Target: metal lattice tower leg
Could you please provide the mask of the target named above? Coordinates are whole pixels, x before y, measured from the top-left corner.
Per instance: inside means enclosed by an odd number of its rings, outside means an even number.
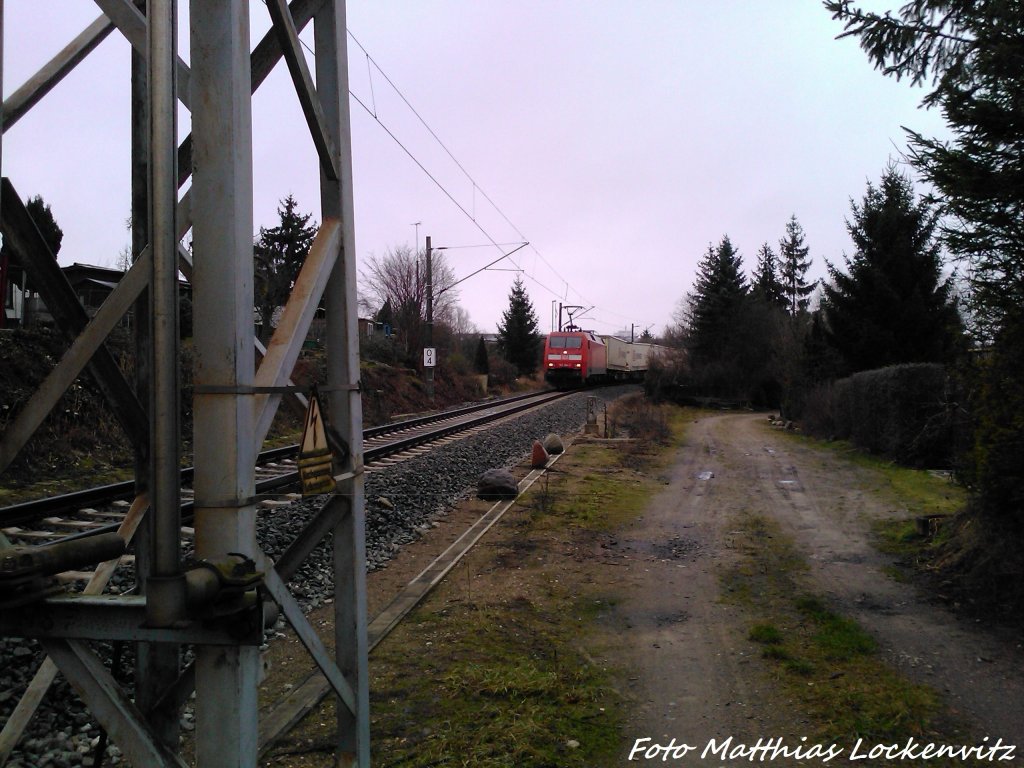
[[[322,208],[324,219],[335,216],[342,224],[342,253],[334,267],[327,290],[329,376],[331,414],[335,424],[350,443],[352,452],[346,470],[352,476],[339,482],[338,495],[330,502],[345,507],[334,532],[335,604],[335,643],[337,664],[352,684],[356,699],[354,712],[338,705],[338,725],[341,750],[349,755],[348,765],[369,766],[369,709],[366,624],[364,494],[362,468],[362,410],[358,387],[359,375],[355,247],[347,63],[345,2],[327,2],[315,18],[315,45],[317,53],[317,82],[330,136],[339,152],[339,178],[333,180],[327,170],[321,170]]]
[[[136,448],[138,495],[123,528],[128,539],[148,506],[136,543],[142,595],[99,601],[83,598],[53,602],[42,595],[30,606],[0,614],[0,633],[36,637],[131,760],[138,765],[177,766],[177,713],[194,687],[197,695],[196,755],[200,766],[255,766],[260,747],[257,709],[260,633],[258,600],[252,600],[221,623],[207,624],[203,612],[210,571],[182,571],[180,548],[177,299],[177,269],[190,276],[194,291],[194,418],[196,554],[214,568],[241,552],[256,565],[263,589],[279,606],[338,696],[339,766],[370,766],[366,623],[362,423],[360,400],[346,33],[344,0],[267,0],[274,30],[249,52],[249,3],[244,0],[190,0],[191,68],[176,57],[177,0],[95,0],[103,15],[8,99],[10,110],[0,116],[5,132],[115,29],[132,43],[132,146],[133,266],[90,324],[6,179],[0,225],[23,267],[30,268],[73,346],[0,442],[0,471],[11,461],[66,387],[88,363]],[[320,163],[322,224],[258,370],[255,366],[253,314],[253,191],[251,94],[281,58],[286,60]],[[280,570],[258,550],[256,532],[254,462],[322,295],[328,304],[329,416],[346,450],[335,463],[336,491]],[[332,659],[286,588],[286,582],[328,528],[333,529],[336,596],[335,655]],[[132,302],[146,328],[140,337],[140,390],[131,391],[101,341]],[[139,643],[135,701],[126,696],[84,641],[130,638]],[[0,733],[0,762],[9,754],[57,669],[48,662],[19,706],[18,724]],[[298,30],[314,21],[316,87],[298,41]],[[193,135],[177,146],[175,114],[179,102],[192,110]],[[196,663],[179,673],[178,647],[195,645]],[[195,259],[178,244],[191,225]],[[179,202],[178,191],[194,168],[192,187]],[[0,0],[0,51],[4,3]],[[257,598],[251,585],[241,595]]]
[[[195,371],[194,376],[195,536],[197,557],[217,559],[231,552],[255,552],[253,398],[242,390],[254,380],[252,216],[252,138],[248,3],[244,0],[192,1],[190,9],[193,115],[193,270]],[[200,765],[247,766],[256,764],[257,687],[259,666],[259,648],[237,646],[196,648],[196,752]]]

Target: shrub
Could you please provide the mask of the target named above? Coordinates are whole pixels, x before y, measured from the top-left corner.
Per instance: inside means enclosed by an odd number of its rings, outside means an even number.
[[[821,385],[808,393],[803,410],[803,425],[806,432],[819,437],[848,439],[861,448],[911,466],[952,466],[952,412],[948,379],[944,368],[937,364],[905,364],[857,373],[846,379]]]
[[[688,390],[688,367],[684,351],[672,349],[651,356],[649,366],[644,379],[644,390],[648,397],[655,401],[669,400],[678,401]]]
[[[490,369],[489,380],[492,385],[500,387],[509,387],[514,384],[519,374],[517,367],[500,356],[496,356],[490,362]]]
[[[469,362],[461,352],[457,351],[452,351],[442,365],[458,376],[465,376],[470,375],[471,371]]]
[[[368,337],[360,335],[360,356],[363,360],[376,362],[388,365],[395,365],[399,358],[399,353],[394,339],[380,334],[374,334]]]

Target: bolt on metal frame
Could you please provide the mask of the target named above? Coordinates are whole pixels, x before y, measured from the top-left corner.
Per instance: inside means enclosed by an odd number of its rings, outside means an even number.
[[[244,0],[190,0],[191,68],[176,55],[177,0],[95,0],[103,14],[3,103],[0,120],[5,132],[116,28],[132,44],[133,265],[94,318],[88,319],[6,178],[0,196],[0,231],[23,267],[30,272],[71,347],[0,439],[0,472],[10,463],[78,374],[88,367],[136,448],[138,496],[121,534],[137,546],[138,597],[87,597],[100,591],[115,564],[100,569],[83,597],[48,598],[25,609],[6,610],[0,620],[0,634],[39,636],[50,657],[0,734],[0,764],[4,763],[59,667],[132,762],[138,765],[183,765],[176,752],[178,709],[196,689],[196,754],[200,766],[255,766],[260,743],[257,702],[260,631],[252,628],[241,637],[189,621],[179,541],[178,461],[180,452],[177,310],[178,270],[189,276],[193,286],[195,327],[194,419],[196,555],[216,561],[235,551],[249,555],[264,572],[263,589],[277,602],[338,696],[339,766],[369,766],[369,746],[363,482],[346,29],[344,0],[268,0],[273,29],[249,52],[249,3]],[[321,164],[321,227],[258,369],[253,323],[252,93],[283,56],[287,64]],[[336,464],[337,491],[291,548],[280,570],[260,552],[255,541],[254,460],[282,396],[265,390],[285,386],[321,297],[327,301],[328,400],[334,426],[349,450]],[[334,534],[335,651],[333,660],[287,589],[287,580],[328,530]],[[138,395],[113,363],[103,340],[134,301],[141,328]],[[129,699],[83,641],[115,637],[138,643],[136,698]],[[311,20],[314,24],[316,87],[297,36]],[[192,110],[193,133],[177,145],[176,103]],[[195,664],[180,670],[178,647],[189,642],[197,647]],[[191,225],[194,259],[179,244]],[[192,174],[192,188],[179,199],[178,190]],[[0,51],[3,37],[3,4],[0,0]]]

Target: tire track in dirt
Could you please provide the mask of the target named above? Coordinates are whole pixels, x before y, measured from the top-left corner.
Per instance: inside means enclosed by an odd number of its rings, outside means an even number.
[[[978,736],[1001,737],[1005,743],[1024,745],[1024,658],[1020,638],[988,631],[982,626],[965,623],[941,606],[929,603],[913,586],[888,578],[881,569],[892,561],[869,545],[871,520],[892,515],[891,507],[873,494],[862,490],[862,471],[833,454],[789,441],[762,426],[764,416],[726,415],[705,421],[711,435],[722,447],[727,475],[747,478],[755,506],[781,525],[808,560],[812,579],[838,610],[856,620],[875,637],[889,661],[912,680],[930,685],[943,694],[951,707],[965,717]]]
[[[720,489],[725,466],[713,420],[699,419],[688,431],[685,443],[663,480],[668,486],[652,500],[643,517],[623,533],[619,544],[628,558],[625,576],[614,585],[621,597],[611,620],[632,672],[627,691],[635,699],[626,730],[625,758],[637,738],[650,737],[653,743],[668,744],[671,739],[702,747],[710,739],[734,738],[753,742],[760,736],[792,734],[792,726],[784,727],[761,657],[746,639],[746,625],[740,609],[720,601],[719,569],[736,559],[729,542],[729,521],[735,508],[732,500],[723,498]],[[707,765],[696,753],[672,762],[676,765]]]

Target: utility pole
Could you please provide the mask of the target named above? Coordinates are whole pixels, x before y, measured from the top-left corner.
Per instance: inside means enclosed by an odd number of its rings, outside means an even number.
[[[426,240],[426,342],[425,347],[429,350],[433,350],[433,295],[432,272],[432,249],[431,236],[427,235]],[[434,365],[437,359],[434,352],[429,353],[425,352],[424,362],[428,397],[434,402]],[[432,364],[427,365],[428,361]]]

